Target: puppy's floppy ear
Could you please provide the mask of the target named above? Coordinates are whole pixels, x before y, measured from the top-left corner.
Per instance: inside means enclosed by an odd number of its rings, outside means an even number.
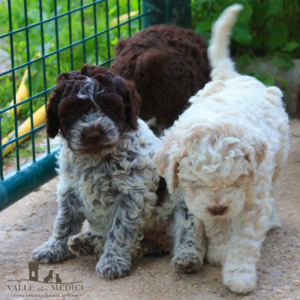
[[[123,98],[125,106],[126,122],[133,130],[137,130],[138,128],[138,118],[140,110],[141,99],[135,87],[135,83],[130,81],[124,80],[124,83],[126,88],[126,92]]]
[[[70,73],[63,73],[58,76],[56,80],[57,86],[51,91],[51,95],[48,101],[46,116],[46,129],[47,133],[50,138],[54,138],[58,133],[60,124],[58,116],[58,110],[59,104],[61,100],[62,95],[66,87],[64,80],[68,79]]]
[[[177,171],[181,157],[180,145],[177,141],[166,135],[163,139],[163,144],[161,148],[155,153],[154,160],[156,165],[160,173],[165,179],[170,193],[173,193],[175,188],[177,175]]]
[[[249,133],[249,134],[247,138],[247,143],[242,149],[242,150],[245,154],[245,159],[246,159],[251,163],[253,170],[251,170],[251,176],[252,180],[256,180],[256,173],[259,166],[263,161],[265,157],[268,146],[267,140],[266,139],[262,133],[256,130],[250,128]]]

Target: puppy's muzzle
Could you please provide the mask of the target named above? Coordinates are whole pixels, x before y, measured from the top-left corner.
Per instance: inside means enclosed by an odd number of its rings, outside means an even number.
[[[101,135],[100,132],[95,131],[93,132],[87,133],[85,136],[85,140],[89,142],[98,142],[96,141],[100,140]]]
[[[210,207],[212,208],[208,208],[208,211],[214,216],[222,215],[226,212],[227,208],[228,207]]]

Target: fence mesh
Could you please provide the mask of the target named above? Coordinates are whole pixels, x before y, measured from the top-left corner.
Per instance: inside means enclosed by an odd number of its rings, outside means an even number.
[[[78,69],[86,62],[109,67],[114,55],[113,47],[120,37],[130,36],[142,28],[142,17],[150,12],[142,12],[142,1],[136,0],[52,0],[48,1],[36,0],[10,0],[0,1],[0,134],[0,180],[5,180],[5,175],[14,170],[20,171],[22,164],[31,160],[35,162],[40,154],[50,152],[54,145],[46,136],[45,128],[45,111],[49,93],[55,86],[55,79],[59,73]]]

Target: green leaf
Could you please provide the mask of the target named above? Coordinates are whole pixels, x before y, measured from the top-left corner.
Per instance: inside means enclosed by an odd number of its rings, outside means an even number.
[[[234,26],[232,34],[232,39],[241,44],[247,44],[251,43],[252,39],[248,26],[244,23],[239,22]]]
[[[282,11],[281,7],[282,3],[282,0],[269,0],[269,7],[265,15],[264,14],[264,19],[266,19],[272,16],[280,14]]]
[[[287,68],[295,66],[291,58],[288,54],[284,53],[276,53],[276,54],[273,59],[274,62],[280,67],[287,67]]]
[[[88,55],[87,53],[86,60],[88,62],[93,62],[94,58],[94,53],[89,53]]]
[[[287,27],[284,23],[278,22],[279,23],[274,23],[268,27],[270,36],[268,40],[269,45],[271,49],[274,49],[278,47],[282,47],[286,44],[288,37],[288,31]]]
[[[242,55],[238,57],[238,58],[237,62],[238,66],[242,67],[248,65],[251,58],[249,54],[250,53],[246,53]]]
[[[202,36],[205,40],[209,42],[211,38],[211,32],[209,31],[198,32],[196,31],[198,33],[201,35],[202,35]]]
[[[254,37],[253,38],[252,43],[253,47],[258,48],[260,48],[262,45],[265,39],[263,36],[259,35]]]
[[[265,76],[262,74],[255,74],[255,76],[254,74],[255,78],[262,82],[264,85],[269,86],[273,86],[275,84],[273,79]]]
[[[115,37],[113,39],[112,38],[110,42],[111,44],[112,45],[116,45],[118,41],[118,37],[117,36]]]
[[[43,69],[42,60],[40,60],[32,64],[31,71],[31,84],[32,94],[35,94],[39,92],[39,86],[42,84],[41,79],[43,75],[42,71]],[[27,76],[25,83],[28,89],[29,89],[29,85],[28,78]]]
[[[205,4],[206,2],[210,2],[210,0],[199,0],[199,5],[201,6]]]
[[[197,25],[195,31],[196,29],[196,32],[210,31],[212,26],[212,22],[208,21],[204,22],[199,22]]]
[[[253,10],[248,1],[236,1],[239,2],[243,5],[243,9],[240,13],[238,19],[244,23],[248,23],[250,20],[251,16],[253,12]],[[235,0],[234,2],[236,2]]]
[[[114,7],[109,10],[109,14],[110,16],[114,14],[115,12],[116,14],[117,8],[116,6]]]
[[[293,41],[291,42],[286,43],[286,44],[282,50],[283,51],[292,51],[296,48],[299,47],[300,44],[296,42]]]
[[[256,4],[254,10],[252,17],[251,23],[252,23],[254,27],[260,27],[264,25],[265,23],[265,14],[269,7],[269,1],[264,1],[266,2],[258,3]]]
[[[62,19],[60,19],[62,18],[58,19],[58,30],[59,32],[63,31],[63,27],[67,24],[67,19],[66,18]]]
[[[48,53],[52,43],[54,39],[53,37],[51,40],[45,43],[44,44],[44,49],[45,53]]]

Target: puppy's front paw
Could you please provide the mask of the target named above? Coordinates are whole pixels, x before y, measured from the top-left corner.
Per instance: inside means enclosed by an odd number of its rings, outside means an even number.
[[[207,261],[211,264],[218,266],[219,265],[224,265],[228,251],[228,246],[226,245],[222,245],[218,246],[210,245],[208,248],[206,256]]]
[[[94,253],[94,246],[88,243],[86,243],[85,239],[81,238],[83,237],[79,235],[77,236],[71,236],[68,241],[68,247],[71,252],[78,256],[82,256],[82,257],[95,254]]]
[[[97,263],[96,268],[96,273],[101,277],[105,279],[110,280],[117,279],[129,275],[130,271],[130,266],[128,266],[122,262],[112,258],[101,258],[99,262]]]
[[[104,235],[101,233],[89,231],[81,233],[80,233],[76,235],[72,236],[68,239],[68,244],[69,250],[73,253],[78,256],[86,256],[90,255],[94,256],[95,254],[98,258],[103,253],[103,249],[105,241]]]
[[[223,277],[223,281],[224,285],[228,287],[231,291],[237,293],[246,294],[254,290],[257,281],[256,272],[252,272],[240,270],[229,272],[224,272]]]
[[[33,250],[32,260],[41,263],[57,263],[62,261],[67,258],[70,254],[70,252],[65,243],[53,240],[51,240],[51,239],[41,246]]]
[[[200,255],[196,253],[186,252],[178,252],[180,253],[176,253],[172,260],[172,265],[176,270],[181,271],[187,273],[194,273],[199,271],[203,263],[203,259]]]

